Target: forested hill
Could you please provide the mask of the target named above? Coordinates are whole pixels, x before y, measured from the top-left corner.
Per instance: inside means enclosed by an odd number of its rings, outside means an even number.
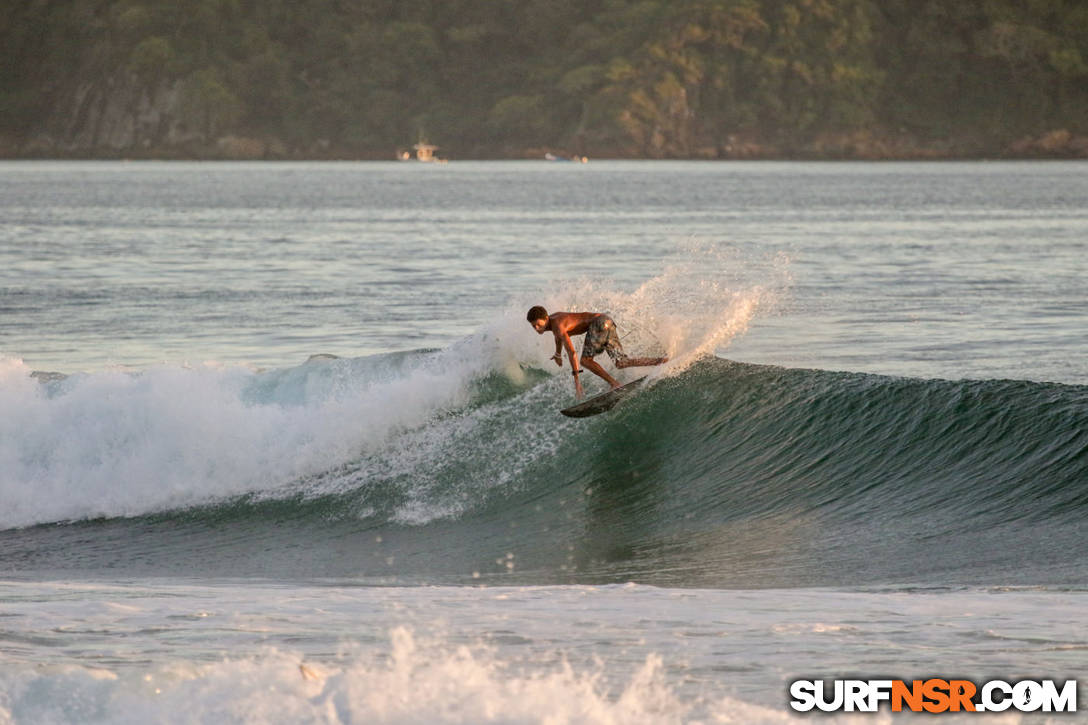
[[[1014,156],[1088,156],[1088,1],[1070,0],[16,0],[0,18],[0,155],[13,156],[384,158],[425,138],[452,158],[534,156],[549,150],[559,153],[656,158]]]

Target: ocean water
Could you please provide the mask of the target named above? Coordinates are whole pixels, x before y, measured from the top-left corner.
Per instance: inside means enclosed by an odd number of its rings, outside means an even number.
[[[788,683],[797,678],[1085,679],[1088,633],[1088,163],[900,163],[490,162],[449,164],[0,162],[0,723],[106,722],[539,723],[790,723]],[[548,360],[554,345],[524,322],[528,306],[611,311],[629,353],[669,356],[646,385],[609,415],[571,421],[556,412],[574,399],[569,373]],[[886,723],[889,712],[820,720]],[[987,722],[1044,721],[1007,712]]]

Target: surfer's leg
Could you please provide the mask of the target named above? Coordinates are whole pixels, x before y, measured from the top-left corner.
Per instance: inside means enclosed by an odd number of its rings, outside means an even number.
[[[639,367],[646,366],[653,366],[660,365],[668,361],[668,357],[650,358],[633,358],[625,356],[614,361],[617,368]]]
[[[639,358],[629,357],[623,350],[618,337],[613,334],[608,341],[605,348],[612,360],[615,366],[619,369],[634,367],[654,366],[662,364],[668,360],[668,357],[647,358],[649,357]]]
[[[607,373],[593,358],[602,351],[606,349],[606,345],[614,334],[615,326],[609,317],[602,315],[591,322],[587,330],[580,360],[582,367],[589,370],[607,382],[613,389],[621,387],[620,383]],[[612,355],[612,350],[608,349],[609,354]]]
[[[583,355],[580,360],[581,366],[585,369],[589,370],[606,381],[614,389],[622,386],[621,384],[606,372],[592,357],[588,357]]]

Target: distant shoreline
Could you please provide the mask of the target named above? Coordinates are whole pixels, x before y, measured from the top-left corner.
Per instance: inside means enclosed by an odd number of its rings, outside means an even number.
[[[589,157],[590,162],[622,161],[699,162],[863,162],[943,162],[992,161],[1088,161],[1088,155],[982,155],[945,155],[869,157],[823,156],[774,156],[706,158],[702,157],[664,158],[625,156],[599,156]],[[23,155],[0,155],[0,162],[25,161],[77,161],[162,162],[334,162],[403,163],[407,165],[427,165],[374,156],[305,156],[254,158],[236,158],[216,156],[191,156],[81,155],[66,155],[37,156]],[[467,157],[450,158],[447,163],[470,162],[532,161],[551,163],[543,158],[507,156],[503,157]]]
[[[929,145],[821,146],[806,146],[784,149],[769,145],[750,145],[738,150],[720,150],[706,149],[701,153],[684,156],[652,156],[613,149],[589,150],[582,153],[589,161],[619,160],[650,161],[889,161],[1088,160],[1088,137],[1071,137],[1062,144],[1047,143],[1045,136],[1038,139],[1026,139],[1004,147],[993,147],[946,143]],[[407,164],[422,164],[415,160],[398,160],[395,154],[337,149],[237,153],[223,148],[76,149],[68,150],[17,149],[0,147],[0,160],[49,160],[126,161],[396,161]],[[545,160],[546,153],[564,157],[576,155],[559,148],[545,147],[487,153],[451,149],[444,161],[488,161]]]

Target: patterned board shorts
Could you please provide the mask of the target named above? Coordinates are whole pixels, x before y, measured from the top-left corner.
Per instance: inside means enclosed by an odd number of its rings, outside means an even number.
[[[592,358],[604,351],[608,354],[612,361],[616,362],[627,357],[622,348],[614,321],[607,314],[603,314],[590,321],[586,334],[582,351],[582,356]]]

